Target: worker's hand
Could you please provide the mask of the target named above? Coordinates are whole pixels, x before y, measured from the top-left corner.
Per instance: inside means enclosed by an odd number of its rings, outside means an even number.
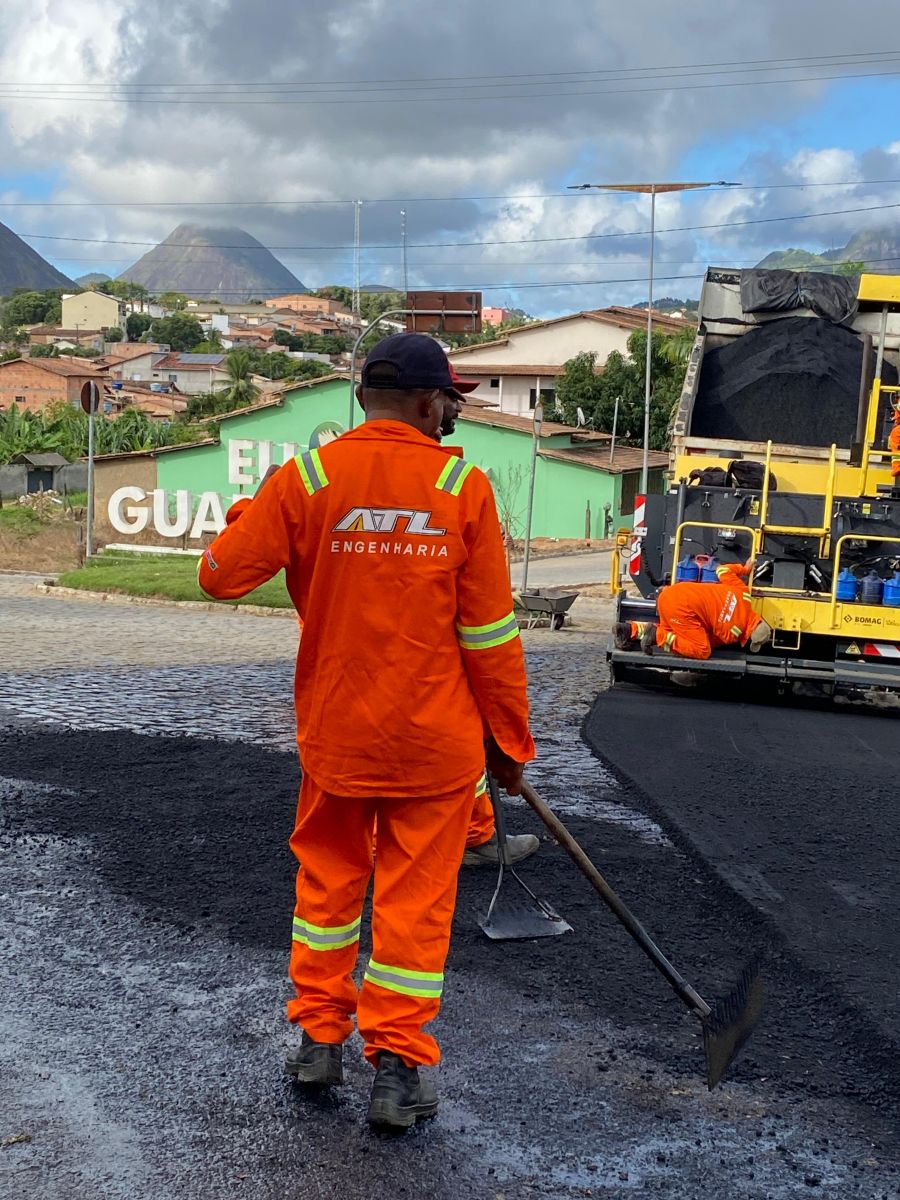
[[[268,481],[270,479],[281,469],[279,465],[273,464],[268,467],[256,491],[255,495],[258,495]]]
[[[511,758],[499,747],[492,737],[488,742],[486,748],[487,768],[495,777],[500,787],[510,795],[520,795],[523,778],[523,764]]]

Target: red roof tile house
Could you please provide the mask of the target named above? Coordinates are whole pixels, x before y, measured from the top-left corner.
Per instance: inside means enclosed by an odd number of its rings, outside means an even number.
[[[84,382],[91,379],[102,381],[106,376],[105,368],[95,368],[89,359],[61,358],[19,359],[0,364],[0,411],[15,407],[30,411],[41,411],[58,402],[79,403],[81,389]]]

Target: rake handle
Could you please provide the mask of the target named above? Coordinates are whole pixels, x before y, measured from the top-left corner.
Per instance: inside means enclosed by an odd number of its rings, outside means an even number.
[[[558,817],[527,781],[523,780],[521,794],[528,804],[537,814],[556,840],[565,850],[592,885],[610,910],[686,1005],[699,1017],[704,1018],[711,1016],[711,1008],[681,975],[656,945],[642,925],[605,879],[576,840]]]

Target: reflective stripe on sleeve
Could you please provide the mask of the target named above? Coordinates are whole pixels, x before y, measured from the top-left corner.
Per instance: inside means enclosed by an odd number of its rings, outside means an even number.
[[[365,981],[398,993],[426,998],[439,998],[442,992],[443,974],[422,972],[394,966],[388,966],[370,959],[364,974]]]
[[[740,627],[736,626],[732,626],[730,629],[731,634],[736,637],[742,637],[743,631]]]
[[[473,465],[457,458],[451,458],[444,467],[439,476],[435,486],[439,490],[458,496],[465,480],[472,469]]]
[[[676,638],[675,632],[670,632],[665,635],[663,647],[665,651],[671,651]]]
[[[519,637],[518,620],[513,612],[499,620],[483,626],[469,627],[457,624],[457,632],[460,644],[464,650],[482,650],[497,646]]]
[[[476,784],[475,791],[475,798],[485,795],[487,791],[487,777],[485,772],[480,778]]]
[[[322,466],[318,449],[308,450],[295,456],[294,460],[308,495],[312,495],[317,491],[327,486],[329,482]]]
[[[733,569],[729,566],[725,565],[726,566],[718,566],[716,569],[716,573],[717,579],[721,579],[724,574],[728,573]]]
[[[343,948],[359,941],[361,922],[361,917],[346,925],[331,927],[316,926],[296,916],[293,919],[292,939],[305,945],[312,950],[321,951]]]
[[[750,592],[744,592],[743,595],[743,599],[748,602],[752,600],[752,596]]]

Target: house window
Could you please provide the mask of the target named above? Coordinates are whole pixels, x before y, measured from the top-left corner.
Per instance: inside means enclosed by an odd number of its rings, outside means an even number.
[[[499,378],[490,378],[490,388],[494,389],[498,389],[500,385],[500,381]]]
[[[26,400],[26,396],[16,395],[15,400],[16,403],[24,404]]]
[[[168,373],[168,382],[177,382],[178,377],[176,373]]]
[[[545,410],[550,406],[555,404],[555,388],[541,388],[540,395],[542,404]],[[529,392],[529,409],[534,410],[536,406],[536,389],[532,388]]]

